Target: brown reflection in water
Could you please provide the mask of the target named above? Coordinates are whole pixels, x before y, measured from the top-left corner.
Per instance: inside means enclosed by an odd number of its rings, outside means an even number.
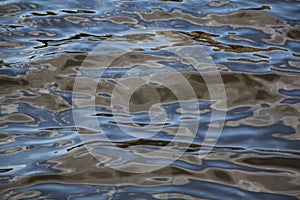
[[[141,174],[134,174],[113,170],[115,169],[100,167],[98,160],[92,157],[83,147],[65,156],[55,159],[46,162],[56,164],[52,167],[60,171],[59,173],[51,174],[32,175],[25,177],[19,177],[17,182],[5,185],[1,188],[3,189],[24,187],[41,183],[49,183],[53,182],[71,184],[87,184],[103,186],[113,185],[118,186],[145,186],[149,187],[153,186],[174,185],[179,185],[183,186],[187,184],[192,180],[208,181],[213,183],[222,184],[235,187],[237,186],[248,191],[259,192],[272,192],[293,195],[298,195],[298,184],[295,180],[295,176],[298,176],[299,166],[295,163],[298,159],[293,158],[293,160],[284,157],[278,158],[269,156],[265,158],[259,155],[245,153],[240,155],[239,151],[233,152],[227,151],[212,153],[206,156],[202,162],[206,163],[210,161],[219,160],[225,160],[229,163],[239,163],[243,166],[251,165],[252,168],[258,171],[254,173],[246,170],[241,170],[230,168],[225,169],[213,167],[206,167],[201,170],[191,170],[177,166],[168,166],[157,171]],[[184,156],[179,159],[184,162],[190,162],[191,157]],[[268,171],[269,168],[276,170],[276,172]],[[164,180],[156,180],[159,178],[164,178]],[[291,166],[291,168],[286,168],[286,166]]]
[[[259,60],[253,60],[246,58],[240,58],[236,59],[232,58],[228,58],[229,61],[241,61],[246,62],[257,63],[264,62],[268,63],[270,61],[266,60],[261,60],[263,59]]]
[[[13,16],[20,12],[21,12],[22,8],[17,5],[11,4],[12,5],[2,6],[0,8],[0,12],[1,16],[7,17],[8,16]]]
[[[227,44],[223,42],[221,43],[211,38],[214,37],[218,37],[218,35],[210,34],[209,33],[193,31],[192,33],[181,32],[193,38],[194,40],[202,42],[207,43],[208,46],[213,46],[218,48],[214,49],[216,51],[224,50],[226,52],[242,53],[251,52],[272,51],[277,50],[288,51],[285,49],[276,47],[260,48],[255,48],[255,47],[239,45]],[[243,59],[239,61],[244,61]]]
[[[39,108],[48,109],[56,112],[62,110],[70,109],[71,107],[68,102],[60,96],[51,94],[51,91],[58,91],[70,93],[73,92],[74,76],[77,72],[76,68],[79,68],[86,56],[85,54],[65,54],[53,59],[46,60],[36,63],[32,63],[37,69],[31,70],[25,75],[20,75],[16,78],[12,78],[7,76],[1,76],[2,83],[1,86],[2,95],[7,97],[2,100],[2,104],[12,104],[20,102],[24,102]],[[283,75],[272,73],[261,74],[237,73],[221,71],[221,75],[226,89],[228,109],[240,106],[251,106],[254,112],[253,122],[248,117],[243,123],[254,125],[261,124],[271,124],[278,120],[287,120],[286,123],[292,122],[291,117],[295,119],[299,113],[299,109],[290,105],[279,103],[287,97],[277,92],[281,88],[298,88],[300,84],[297,76]],[[136,91],[131,100],[137,110],[141,111],[146,110],[158,100],[162,103],[168,103],[177,101],[176,97],[165,87],[150,85],[145,85]],[[189,81],[199,100],[209,100],[210,98],[205,82],[199,74],[191,72],[185,72],[181,74]],[[169,59],[164,57],[148,55],[140,55],[136,54],[136,63],[142,62],[147,59],[149,63],[156,68],[162,67],[157,62],[164,60],[168,61]],[[103,93],[111,95],[114,88],[115,84],[109,81],[109,78],[102,78],[99,83],[96,94]],[[110,110],[110,98],[101,96],[97,96],[96,101],[96,105],[106,106]],[[119,59],[112,67],[121,67],[123,63]],[[263,108],[259,105],[263,103],[267,104],[271,107]],[[22,90],[32,95],[30,96],[24,96]],[[95,70],[96,74],[98,69],[93,67],[88,70]],[[167,74],[172,78],[172,73]],[[237,122],[229,122],[233,125]],[[204,74],[209,77],[209,73]],[[52,84],[57,82],[57,86]],[[11,99],[11,95],[16,96]],[[259,120],[254,119],[259,116]],[[296,121],[289,124],[295,124]],[[92,66],[96,63],[91,63]],[[174,83],[175,85],[181,83]]]

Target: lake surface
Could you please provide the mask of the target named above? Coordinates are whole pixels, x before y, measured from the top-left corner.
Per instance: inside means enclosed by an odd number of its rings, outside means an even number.
[[[147,1],[117,0],[105,1],[100,0],[78,1],[26,1],[5,0],[0,2],[0,199],[212,199],[300,199],[300,18],[300,2],[295,0],[277,1],[219,1],[175,0]]]

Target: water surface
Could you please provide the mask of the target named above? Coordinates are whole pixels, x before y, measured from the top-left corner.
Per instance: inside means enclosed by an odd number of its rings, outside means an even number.
[[[300,5],[298,1],[198,1],[194,0],[174,1],[103,1],[99,0],[81,1],[0,1],[0,88],[0,199],[195,199],[299,199],[300,177],[299,123],[300,105],[300,55],[299,46],[300,36],[299,17]],[[153,68],[144,72],[151,74],[166,72],[162,66],[171,66],[183,74],[195,90],[200,110],[196,112],[186,111],[189,116],[188,123],[193,124],[195,118],[200,119],[199,129],[193,143],[179,159],[164,168],[147,173],[127,173],[107,167],[88,152],[79,135],[104,134],[94,131],[88,123],[83,127],[76,127],[72,111],[72,98],[76,75],[81,74],[92,79],[100,70],[96,68],[79,69],[94,48],[103,43],[135,45],[142,41],[142,45],[128,51],[128,56],[108,70],[97,90],[99,94],[96,101],[96,114],[83,110],[81,114],[96,117],[115,146],[105,143],[100,143],[105,149],[121,148],[127,151],[139,149],[155,149],[166,145],[172,138],[159,134],[152,139],[136,138],[121,133],[117,127],[144,126],[150,119],[144,114],[155,102],[163,103],[169,118],[166,124],[157,124],[170,130],[179,126],[182,120],[174,94],[165,87],[155,85],[145,85],[132,96],[130,117],[136,119],[136,124],[126,123],[126,116],[121,116],[117,122],[109,109],[110,100],[116,79],[130,69],[124,62],[129,59],[136,59],[137,63],[148,60]],[[187,65],[182,65],[172,60],[166,50],[173,46],[184,47],[201,46],[211,57],[220,72],[226,91],[227,113],[222,133],[217,143],[209,154],[199,162],[198,157],[203,135],[208,128],[214,103],[210,101],[204,80]],[[93,56],[109,57],[109,52]],[[158,160],[162,165],[166,160]]]

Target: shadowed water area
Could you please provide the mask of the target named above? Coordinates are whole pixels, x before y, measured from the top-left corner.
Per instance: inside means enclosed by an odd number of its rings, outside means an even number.
[[[255,1],[162,0],[148,1],[113,0],[109,1],[95,0],[83,1],[0,1],[0,199],[174,199],[300,199],[300,47],[300,2],[295,0]],[[168,51],[173,47],[188,48],[200,46],[208,54],[219,72],[224,84],[227,105],[224,126],[216,144],[208,147],[203,145],[204,135],[213,122],[211,110],[219,110],[217,103],[211,100],[205,79],[190,64],[178,59]],[[144,84],[131,95],[128,113],[113,114],[110,104],[117,82],[123,75],[132,76],[129,72],[135,65],[142,69],[134,76],[154,77],[163,74],[172,79],[175,71],[168,71],[167,66],[172,68],[182,75],[194,91],[199,110],[180,109],[180,103],[184,104],[192,99],[188,96],[180,101],[171,89],[155,83]],[[186,142],[184,138],[189,132],[187,126],[197,124],[197,131],[192,142],[178,159],[160,169],[143,173],[124,172],[108,166],[107,160],[118,160],[117,165],[135,168],[129,161],[143,156],[139,153],[165,147],[174,139],[173,135],[183,122],[188,125],[181,130],[182,140],[176,140],[174,149],[179,148]],[[90,98],[90,94],[74,93],[75,80],[84,77],[92,81],[98,79],[94,101],[95,112],[90,111],[90,105],[76,109],[76,115],[87,117],[78,127],[74,119],[74,98]],[[141,127],[149,127],[149,116],[147,112],[157,103],[161,103],[168,120],[155,122],[150,128],[161,128],[160,132],[152,137],[146,137],[144,133],[135,132]],[[107,66],[104,60],[113,55],[110,51],[93,51],[98,45],[109,46],[125,44],[122,48],[127,52]],[[103,151],[98,152],[100,159],[87,150],[84,137],[90,138],[108,136],[109,141],[94,141]],[[157,155],[157,158],[145,158],[158,165],[164,165],[168,159],[162,159],[163,155]],[[132,158],[117,154],[114,149],[134,152]],[[212,78],[213,71],[201,67],[204,76]],[[90,119],[96,119],[102,130],[94,129]],[[179,89],[183,83],[174,81],[172,85]],[[212,150],[200,160],[199,155],[205,153],[205,149]],[[84,81],[80,86],[88,88],[91,83]],[[124,133],[123,129],[132,130],[134,135]]]

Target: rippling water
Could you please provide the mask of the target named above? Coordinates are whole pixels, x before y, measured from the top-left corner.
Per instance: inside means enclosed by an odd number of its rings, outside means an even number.
[[[281,199],[296,199],[300,197],[300,151],[299,147],[300,59],[300,23],[299,18],[300,4],[297,0],[275,1],[217,1],[177,0],[146,1],[116,0],[106,1],[99,0],[79,1],[4,1],[0,1],[0,74],[1,78],[0,113],[0,199]],[[112,159],[116,148],[126,151],[148,151],[166,146],[173,138],[168,136],[184,121],[188,124],[195,124],[195,119],[201,119],[195,139],[180,158],[163,168],[145,173],[133,173],[121,171],[107,166],[104,161],[93,156],[86,148],[86,142],[80,136],[109,135],[110,144],[99,142],[106,159]],[[194,89],[200,109],[179,111],[175,96],[168,88],[153,84],[143,85],[131,96],[129,116],[115,116],[109,106],[113,88],[117,85],[115,81],[129,70],[128,59],[138,66],[147,63],[153,67],[141,70],[149,76],[166,72],[164,66],[170,66],[181,73]],[[225,86],[227,107],[224,127],[217,142],[203,159],[197,159],[202,146],[203,134],[209,127],[213,109],[217,109],[215,103],[210,100],[205,81],[187,65],[177,62],[167,52],[172,47],[199,47],[204,49],[217,66]],[[80,116],[88,116],[83,127],[76,126],[72,109],[72,95],[74,96],[74,83],[79,74],[93,80],[101,70],[102,62],[91,59],[89,64],[85,58],[109,58],[111,51],[90,53],[100,44],[115,46],[123,44],[128,54],[106,71],[97,89],[96,114],[88,109],[78,110]],[[165,130],[150,138],[123,134],[118,127],[144,127],[149,121],[146,110],[158,102],[162,104],[168,117],[167,122],[155,124]],[[103,128],[103,132],[96,132],[89,120],[96,118]],[[132,158],[119,155],[120,166]],[[159,164],[164,164],[166,159],[153,159]],[[128,117],[136,119],[134,124],[125,121]],[[188,115],[186,119],[181,118],[184,113]],[[175,86],[180,87],[181,83],[176,82]],[[82,65],[87,62],[89,67]]]

